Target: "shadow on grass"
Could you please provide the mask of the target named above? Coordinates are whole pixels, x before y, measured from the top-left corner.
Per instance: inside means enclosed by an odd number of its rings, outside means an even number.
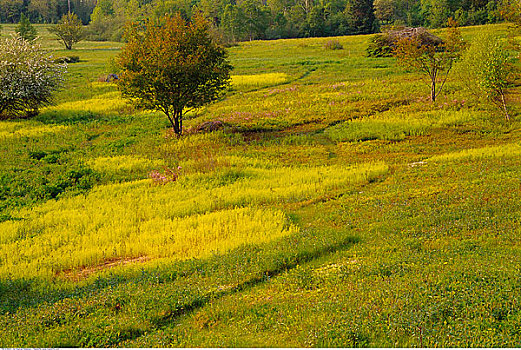
[[[301,237],[289,237],[280,241],[268,244],[263,247],[251,246],[240,248],[224,256],[220,259],[212,259],[206,262],[206,266],[199,266],[199,273],[211,275],[223,276],[226,269],[230,270],[230,266],[237,266],[230,278],[222,278],[218,284],[227,284],[234,280],[240,281],[233,284],[233,287],[225,290],[220,290],[196,296],[188,302],[179,305],[170,312],[160,317],[155,317],[149,321],[159,329],[165,328],[175,323],[177,318],[193,312],[209,303],[224,297],[247,290],[268,281],[272,278],[298,267],[303,264],[339,251],[349,249],[361,240],[357,237],[351,236],[344,236],[338,240],[329,244],[321,244],[320,240],[324,238],[320,233],[310,232]],[[276,247],[286,247],[281,250]],[[117,346],[116,342],[110,346]]]
[[[69,125],[80,124],[85,124],[93,122],[109,122],[122,123],[129,120],[128,118],[121,115],[109,114],[97,114],[91,111],[71,111],[67,110],[59,111],[43,111],[32,119],[47,124]]]
[[[37,280],[1,280],[0,285],[0,314],[15,313],[26,308],[38,308],[37,313],[43,315],[54,312],[54,305],[67,298],[80,299],[82,304],[107,299],[122,294],[128,299],[126,303],[120,302],[116,303],[118,314],[120,308],[125,309],[127,304],[137,304],[139,310],[150,308],[163,308],[166,312],[136,314],[135,316],[152,326],[145,331],[149,333],[171,326],[179,317],[189,314],[213,301],[254,287],[267,282],[272,278],[303,264],[339,251],[349,249],[361,240],[349,230],[323,230],[319,231],[308,229],[272,242],[256,245],[244,245],[222,255],[216,255],[206,259],[176,262],[120,274],[112,274],[99,277],[86,285],[73,287],[64,287],[58,278],[50,283]],[[86,323],[79,328],[91,329],[93,333],[88,338],[88,347],[115,347],[123,340],[132,341],[144,335],[143,331],[125,331],[124,339],[106,335],[96,322]],[[74,337],[58,335],[50,344],[67,344],[73,346],[86,346],[84,334],[80,332]],[[67,321],[60,326],[64,332],[74,326]],[[156,306],[158,294],[162,301]],[[84,310],[88,314],[95,312],[95,308],[89,311]],[[300,221],[298,216],[291,221]],[[107,307],[105,304],[101,303],[99,307]]]

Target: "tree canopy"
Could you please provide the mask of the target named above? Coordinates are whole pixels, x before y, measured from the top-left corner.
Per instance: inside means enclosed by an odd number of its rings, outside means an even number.
[[[399,62],[420,72],[426,78],[431,89],[430,99],[434,102],[442,90],[449,74],[452,69],[454,64],[461,56],[466,47],[466,43],[463,40],[460,32],[455,21],[449,18],[449,28],[445,40],[441,40],[424,30],[414,30],[406,35],[398,35],[395,43],[394,54],[397,58]]]
[[[185,20],[179,14],[172,17],[164,17],[159,20],[148,20],[132,24],[128,28],[126,36],[127,43],[118,57],[117,61],[122,71],[118,84],[124,96],[130,98],[138,105],[144,108],[163,112],[167,116],[177,136],[182,133],[184,113],[188,110],[200,107],[219,98],[229,83],[231,66],[226,59],[226,52],[212,37],[209,24],[202,16],[197,15],[190,21]]]
[[[397,25],[416,27],[444,27],[449,17],[454,17],[460,25],[474,25],[497,22],[503,17],[514,21],[519,18],[519,0],[70,0],[72,12],[78,15],[83,24],[91,23],[90,39],[103,40],[121,40],[125,22],[143,19],[158,19],[166,14],[171,15],[179,13],[187,20],[194,14],[201,12],[221,34],[226,40],[235,41],[258,39],[271,39],[297,37],[328,36],[371,33],[378,30],[378,26]],[[40,22],[55,23],[59,21],[62,15],[68,13],[68,0],[0,0],[0,22],[18,23],[22,12],[34,23]]]
[[[63,15],[62,19],[60,21],[56,26],[49,28],[49,31],[57,36],[58,40],[62,41],[65,46],[66,50],[71,50],[74,44],[80,41],[84,38],[84,33],[81,21],[74,13],[68,13]]]

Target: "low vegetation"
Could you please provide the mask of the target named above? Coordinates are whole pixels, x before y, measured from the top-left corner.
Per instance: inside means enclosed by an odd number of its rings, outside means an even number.
[[[246,42],[228,49],[229,59],[234,68],[227,97],[185,114],[185,135],[177,138],[161,113],[140,109],[125,101],[114,83],[105,81],[114,68],[108,63],[120,53],[121,44],[82,41],[72,50],[79,62],[69,64],[65,88],[56,95],[56,105],[41,108],[37,117],[0,121],[0,307],[0,347],[517,347],[521,341],[521,325],[519,257],[521,252],[519,183],[521,92],[518,78],[508,85],[509,121],[498,108],[470,95],[457,68],[433,104],[418,72],[405,70],[393,57],[366,58],[370,36],[335,37],[343,50],[328,50],[329,39],[314,38]],[[47,34],[39,41],[58,57],[71,55]],[[507,25],[487,26],[501,42],[507,42]],[[462,37],[469,43],[484,27],[461,28]],[[208,121],[220,126],[218,131],[200,131]],[[15,25],[4,25],[4,32],[14,32]],[[442,38],[447,31],[434,32]]]

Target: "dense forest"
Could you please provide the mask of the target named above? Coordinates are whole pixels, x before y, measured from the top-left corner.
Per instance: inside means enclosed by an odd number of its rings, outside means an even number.
[[[70,9],[80,17],[84,24],[90,24],[90,39],[99,40],[120,40],[124,24],[131,19],[152,18],[177,12],[188,18],[195,11],[200,11],[210,18],[223,37],[229,41],[241,41],[246,40],[329,36],[371,33],[376,32],[384,25],[401,25],[435,27],[444,27],[449,17],[454,17],[460,25],[472,25],[499,22],[500,0],[0,0],[0,21],[4,23],[17,23],[22,13],[29,17],[33,23],[55,23]]]

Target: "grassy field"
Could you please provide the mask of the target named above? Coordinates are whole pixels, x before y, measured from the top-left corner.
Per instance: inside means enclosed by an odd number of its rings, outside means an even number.
[[[103,82],[103,77],[113,72],[111,63],[122,44],[82,42],[72,51],[63,51],[42,26],[37,26],[42,44],[57,56],[80,56],[80,63],[69,64],[66,87],[57,95],[56,104],[41,111],[33,120],[0,121],[0,347],[520,347],[521,342],[521,86],[515,87],[510,98],[513,120],[506,122],[500,112],[468,96],[456,74],[452,76],[437,104],[428,101],[429,89],[418,74],[400,68],[392,58],[367,58],[364,53],[371,36],[338,37],[343,50],[327,50],[327,38],[242,43],[228,50],[233,69],[232,87],[226,98],[187,116],[185,136],[173,138],[167,119],[159,113],[137,110],[122,100],[114,84]],[[225,128],[211,133],[194,132],[195,127],[208,120],[221,120]],[[467,40],[485,27],[462,28]],[[489,28],[506,38],[507,25],[496,25]],[[4,24],[2,36],[15,28]]]

